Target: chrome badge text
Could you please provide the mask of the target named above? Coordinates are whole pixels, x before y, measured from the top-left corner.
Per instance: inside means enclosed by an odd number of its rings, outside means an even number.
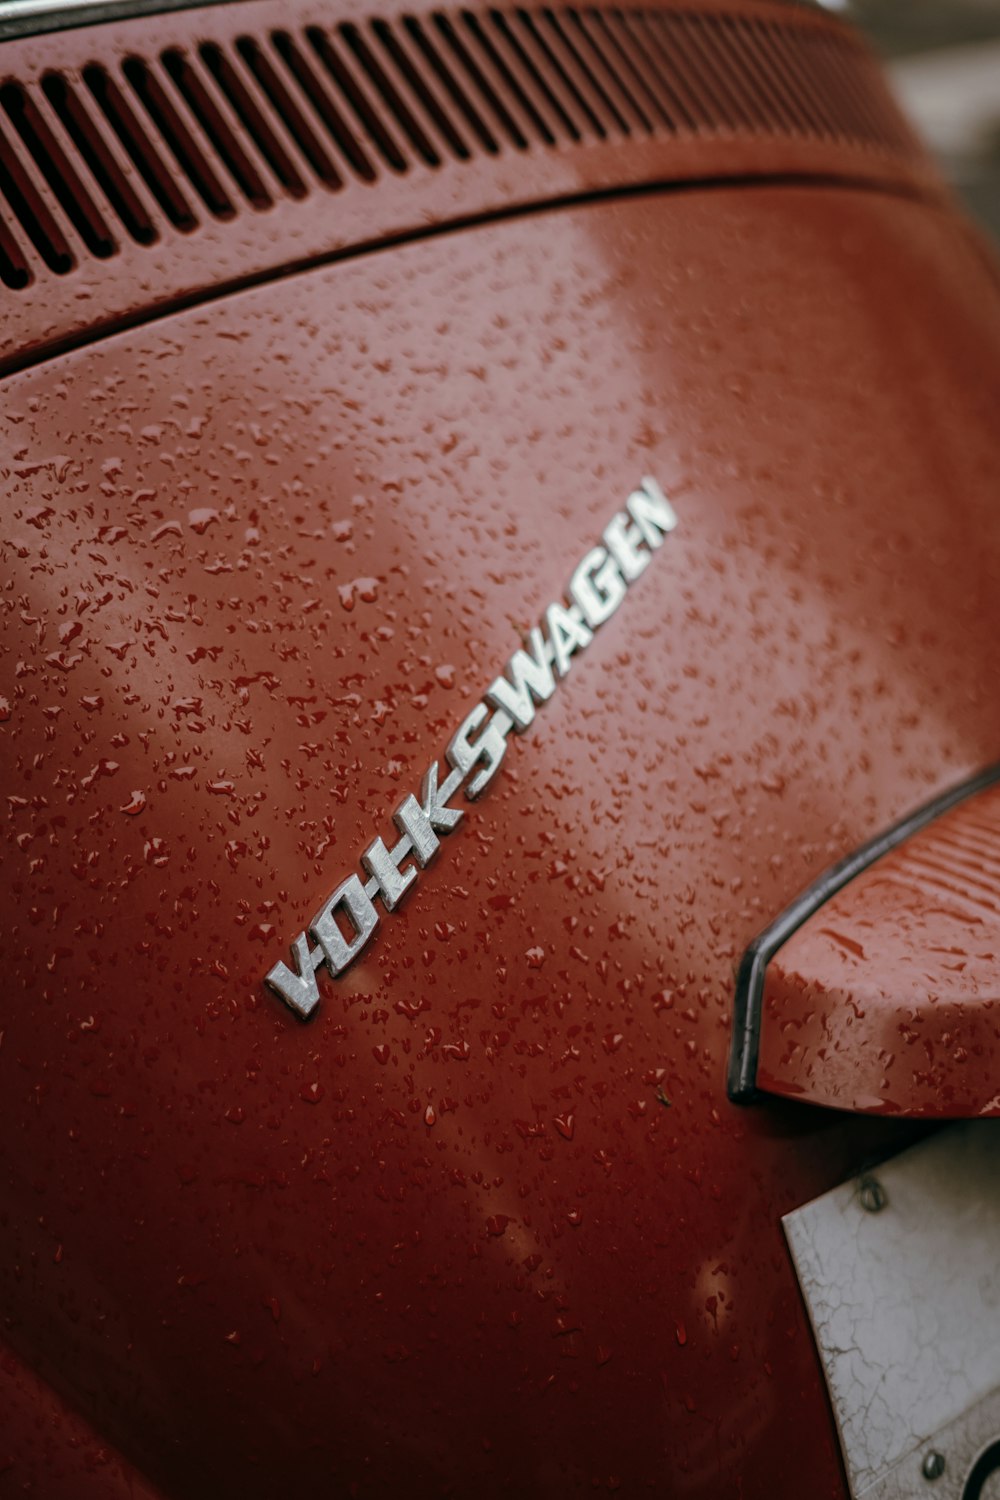
[[[307,932],[300,933],[291,945],[292,966],[279,961],[266,976],[266,984],[301,1020],[309,1017],[320,1000],[316,973],[324,965],[333,977],[339,976],[358,958],[380,922],[379,900],[387,913],[395,910],[440,849],[440,836],[451,832],[464,817],[464,810],[449,804],[465,782],[465,798],[475,800],[487,789],[504,760],[509,732],[523,733],[533,722],[536,706],[545,703],[571,666],[573,654],[589,645],[595,631],[620,606],[629,585],[638,578],[678,521],[672,506],[654,479],[646,477],[603,531],[602,541],[580,561],[568,585],[569,602],[560,600],[548,605],[542,624],[532,629],[524,648],[518,649],[459,727],[443,752],[451,769],[439,785],[439,762],[434,759],[424,776],[419,799],[410,793],[392,813],[397,835],[391,847],[377,836],[359,859],[367,878],[353,872],[341,882],[313,919]]]

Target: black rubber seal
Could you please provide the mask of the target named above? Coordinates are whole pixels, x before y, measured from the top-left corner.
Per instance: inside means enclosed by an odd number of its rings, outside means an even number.
[[[78,28],[112,21],[132,19],[174,11],[237,3],[237,0],[66,0],[65,4],[52,9],[36,7],[29,3],[20,4],[18,0],[8,0],[0,6],[0,41],[17,37]],[[783,0],[791,7],[818,9],[823,0]]]
[[[986,1481],[1000,1470],[1000,1440],[996,1440],[981,1454],[967,1480],[962,1493],[962,1500],[980,1500]]]
[[[18,37],[100,24],[110,21],[131,19],[191,8],[229,3],[234,0],[68,0],[67,4],[55,9],[36,9],[33,5],[0,4],[0,41]]]
[[[843,859],[830,867],[769,925],[756,936],[743,954],[736,980],[732,1041],[727,1086],[730,1101],[740,1104],[752,1103],[760,1096],[756,1086],[763,990],[766,967],[775,954],[797,929],[845,885],[915,833],[962,802],[1000,781],[1000,762],[981,771],[911,813]]]

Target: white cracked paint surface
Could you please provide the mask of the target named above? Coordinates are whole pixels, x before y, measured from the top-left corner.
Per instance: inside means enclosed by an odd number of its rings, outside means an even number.
[[[972,1500],[1000,1500],[1000,1456],[997,1452],[997,1441],[1000,1436],[1000,1386],[951,1424],[940,1430],[921,1448],[913,1451],[866,1491],[866,1500],[929,1500],[969,1500],[970,1492],[966,1486],[979,1457],[986,1454],[989,1469],[981,1488],[971,1490]],[[943,1471],[929,1481],[923,1470],[924,1460],[935,1454],[944,1461]]]
[[[783,1222],[820,1351],[839,1429],[853,1497],[865,1495],[899,1464],[924,1452],[933,1438],[984,1401],[1000,1384],[1000,1120],[953,1125],[869,1173],[885,1192],[886,1204],[878,1213],[864,1210],[857,1178],[786,1216]],[[963,1470],[964,1458],[953,1453],[948,1478]]]

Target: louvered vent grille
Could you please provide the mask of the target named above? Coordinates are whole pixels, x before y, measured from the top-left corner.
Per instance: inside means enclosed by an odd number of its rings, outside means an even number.
[[[124,239],[151,246],[167,226],[188,235],[204,221],[272,210],[279,201],[339,191],[352,179],[371,185],[382,175],[441,169],[479,154],[551,151],[624,137],[679,137],[723,133],[797,136],[908,150],[906,130],[887,98],[869,83],[850,38],[813,27],[794,28],[766,19],[678,11],[547,9],[452,12],[237,36],[230,45],[208,40],[195,48],[167,47],[154,57],[128,56],[115,68],[95,61],[75,75],[51,70],[35,86],[9,81],[0,88],[0,189],[8,211],[0,223],[0,278],[9,288],[22,289],[33,279],[28,244],[54,275],[69,274],[82,256],[112,257]]]

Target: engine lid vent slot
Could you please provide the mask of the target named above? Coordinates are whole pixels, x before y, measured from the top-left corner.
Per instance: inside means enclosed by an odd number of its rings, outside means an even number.
[[[0,296],[29,310],[0,332],[0,373],[44,342],[61,343],[76,330],[138,315],[138,304],[165,307],[295,264],[439,224],[597,191],[747,175],[826,176],[937,191],[930,167],[858,40],[832,17],[775,0],[723,0],[696,11],[674,0],[633,8],[597,5],[443,9],[354,19],[318,0],[257,0],[91,25],[6,42],[0,86]],[[60,281],[68,287],[57,312],[51,291]],[[87,295],[69,291],[74,278],[86,275]]]

